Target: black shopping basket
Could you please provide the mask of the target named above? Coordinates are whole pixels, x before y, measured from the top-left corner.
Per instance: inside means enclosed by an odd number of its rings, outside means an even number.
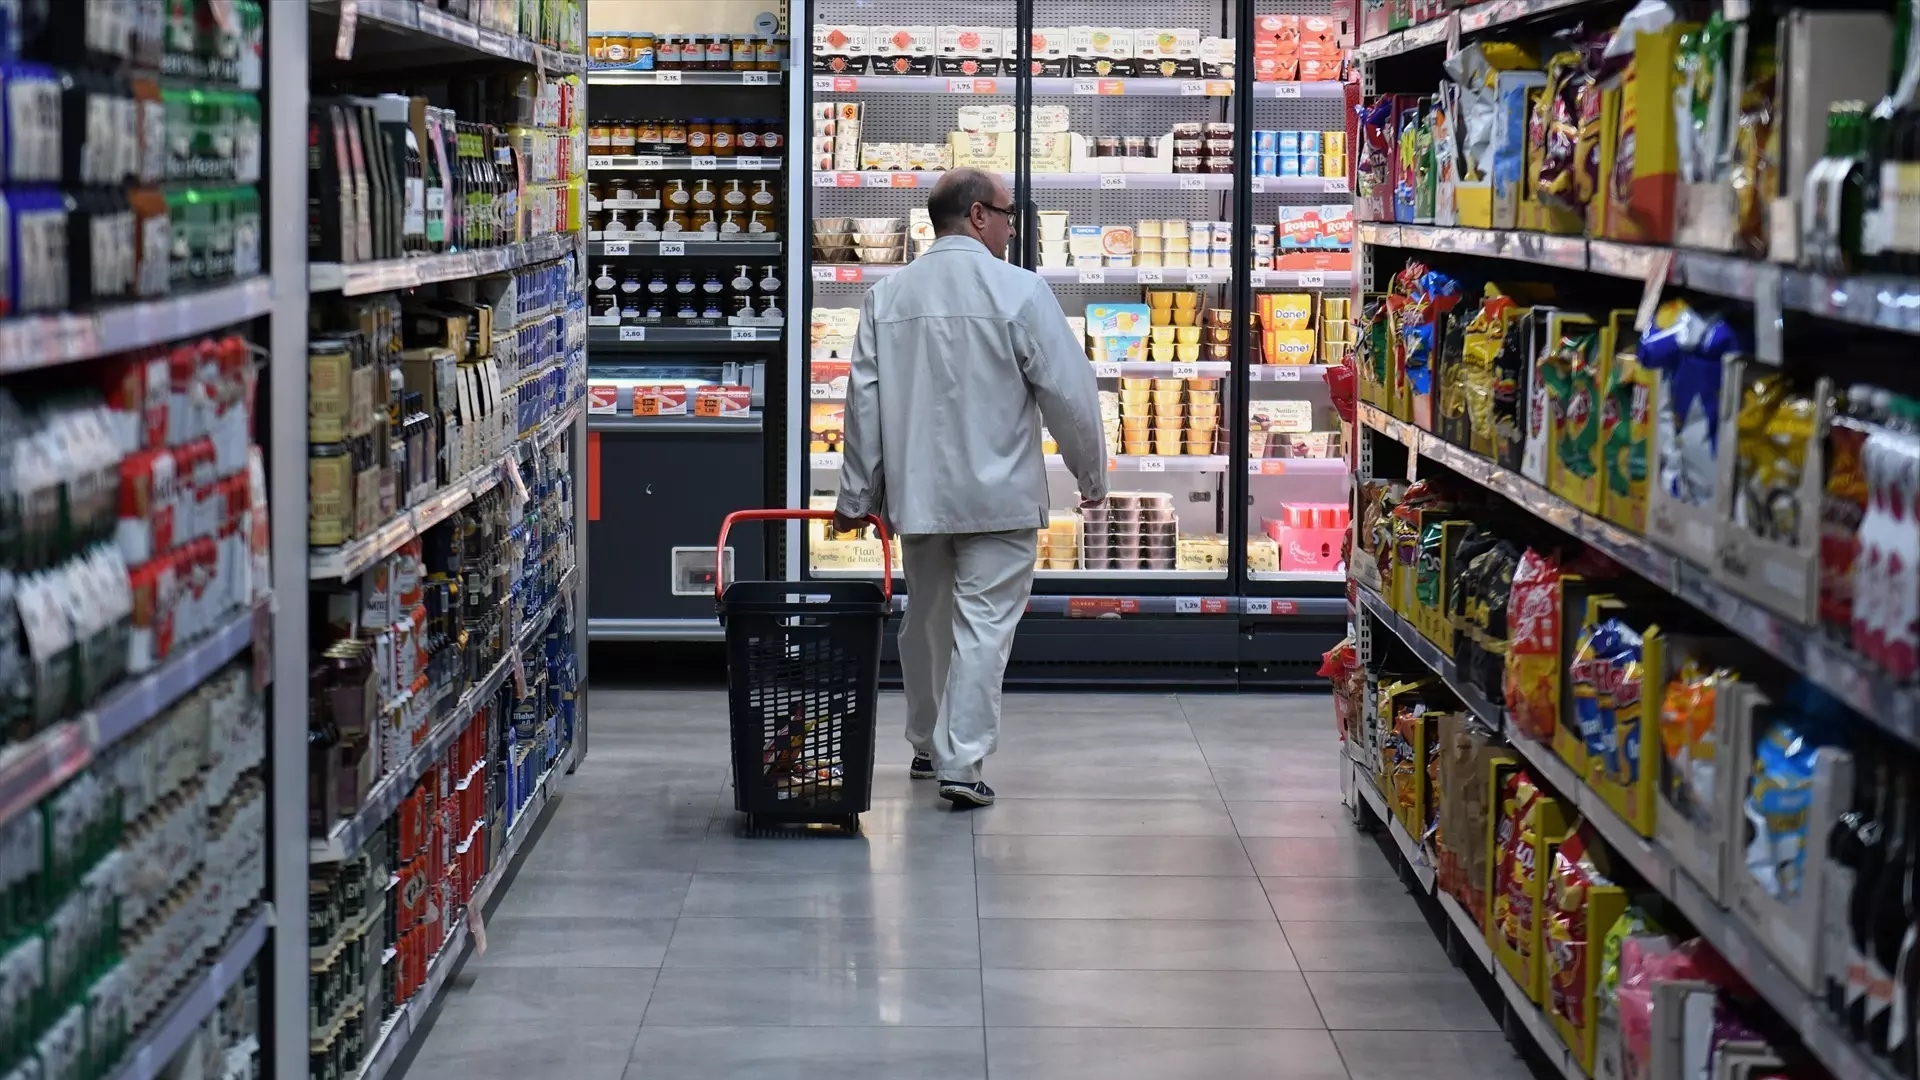
[[[716,598],[727,646],[731,746],[736,810],[746,814],[748,830],[777,823],[833,823],[852,833],[860,828],[858,815],[870,808],[881,641],[891,601],[891,546],[883,522],[868,518],[879,532],[884,559],[879,581],[723,582],[724,559],[716,562]],[[716,551],[725,552],[728,532],[736,521],[827,519],[833,514],[817,510],[757,510],[732,513],[723,522]]]

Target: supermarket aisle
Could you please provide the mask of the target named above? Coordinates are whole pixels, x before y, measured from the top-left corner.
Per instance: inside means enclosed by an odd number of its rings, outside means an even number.
[[[1326,697],[1009,696],[1002,748],[987,766],[1000,803],[968,814],[949,811],[928,781],[909,781],[899,696],[884,700],[875,805],[861,838],[736,839],[727,780],[723,693],[595,691],[593,750],[488,927],[490,951],[467,966],[411,1072],[473,1080],[772,1080],[776,1078],[1067,1080],[1340,1080],[1523,1080],[1528,1075],[1373,843],[1343,818]]]

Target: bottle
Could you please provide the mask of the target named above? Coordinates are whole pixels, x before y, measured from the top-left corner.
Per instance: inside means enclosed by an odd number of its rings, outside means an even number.
[[[1894,805],[1891,818],[1894,833],[1889,842],[1886,863],[1875,889],[1867,962],[1866,1014],[1866,1042],[1875,1053],[1886,1053],[1893,1001],[1892,981],[1906,929],[1913,921],[1913,874],[1915,867],[1910,773],[1903,769],[1895,778]]]
[[[1853,800],[1848,810],[1836,819],[1827,839],[1826,856],[1827,910],[1836,914],[1828,920],[1827,942],[1823,950],[1825,965],[1824,991],[1828,1010],[1835,1018],[1843,1020],[1846,1014],[1847,971],[1851,930],[1850,920],[1844,915],[1850,903],[1864,853],[1863,831],[1873,820],[1872,792],[1885,790],[1885,762],[1877,766],[1871,785],[1868,772],[1863,769],[1857,772]]]
[[[426,168],[417,137],[411,124],[405,124],[404,131],[405,198],[402,230],[403,246],[408,252],[423,253],[431,249],[429,242]]]
[[[1873,902],[1886,861],[1889,816],[1892,811],[1888,767],[1883,763],[1878,768],[1875,810],[1859,829],[1860,852],[1847,914],[1848,932],[1844,1014],[1845,1024],[1856,1040],[1864,1038],[1866,1027],[1867,958],[1872,934]]]
[[[427,145],[421,149],[423,161],[425,196],[427,250],[438,253],[446,250],[449,238],[445,164],[438,129],[437,109],[427,108],[425,119]]]

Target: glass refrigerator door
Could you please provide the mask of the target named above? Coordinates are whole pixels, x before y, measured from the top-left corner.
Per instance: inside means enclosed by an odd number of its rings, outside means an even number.
[[[811,179],[809,398],[804,482],[808,506],[831,509],[836,500],[848,365],[864,292],[930,246],[934,237],[924,210],[928,191],[960,152],[984,155],[976,164],[1000,171],[1012,190],[1017,5],[1012,0],[964,3],[930,0],[816,0],[812,7],[810,116],[795,135],[806,135]],[[881,563],[878,541],[868,534],[833,536],[822,522],[810,522],[806,566],[814,576],[877,576]]]
[[[1252,80],[1254,125],[1250,133],[1254,317],[1249,345],[1247,560],[1248,580],[1257,583],[1337,583],[1343,580],[1342,537],[1348,519],[1345,433],[1327,395],[1325,372],[1344,358],[1351,341],[1351,281],[1352,209],[1347,176],[1345,83],[1315,76],[1337,71],[1341,25],[1324,0],[1255,0]],[[1285,589],[1257,584],[1249,591],[1271,595]]]
[[[1031,193],[1036,265],[1084,340],[1099,379],[1114,492],[1107,506],[1079,511],[1076,486],[1063,466],[1054,461],[1053,520],[1044,536],[1037,591],[1160,592],[1228,578],[1228,390],[1231,386],[1235,140],[1231,114],[1233,5],[1213,0],[1152,0],[1124,5],[1081,0],[1035,0]]]

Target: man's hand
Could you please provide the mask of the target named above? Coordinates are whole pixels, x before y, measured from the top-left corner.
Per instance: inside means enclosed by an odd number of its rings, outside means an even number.
[[[851,533],[863,530],[869,524],[865,518],[854,518],[843,515],[836,511],[832,521],[833,529],[838,533]]]
[[[1080,509],[1088,509],[1101,507],[1106,505],[1106,498],[1100,498],[1088,499],[1084,498],[1079,501]]]

